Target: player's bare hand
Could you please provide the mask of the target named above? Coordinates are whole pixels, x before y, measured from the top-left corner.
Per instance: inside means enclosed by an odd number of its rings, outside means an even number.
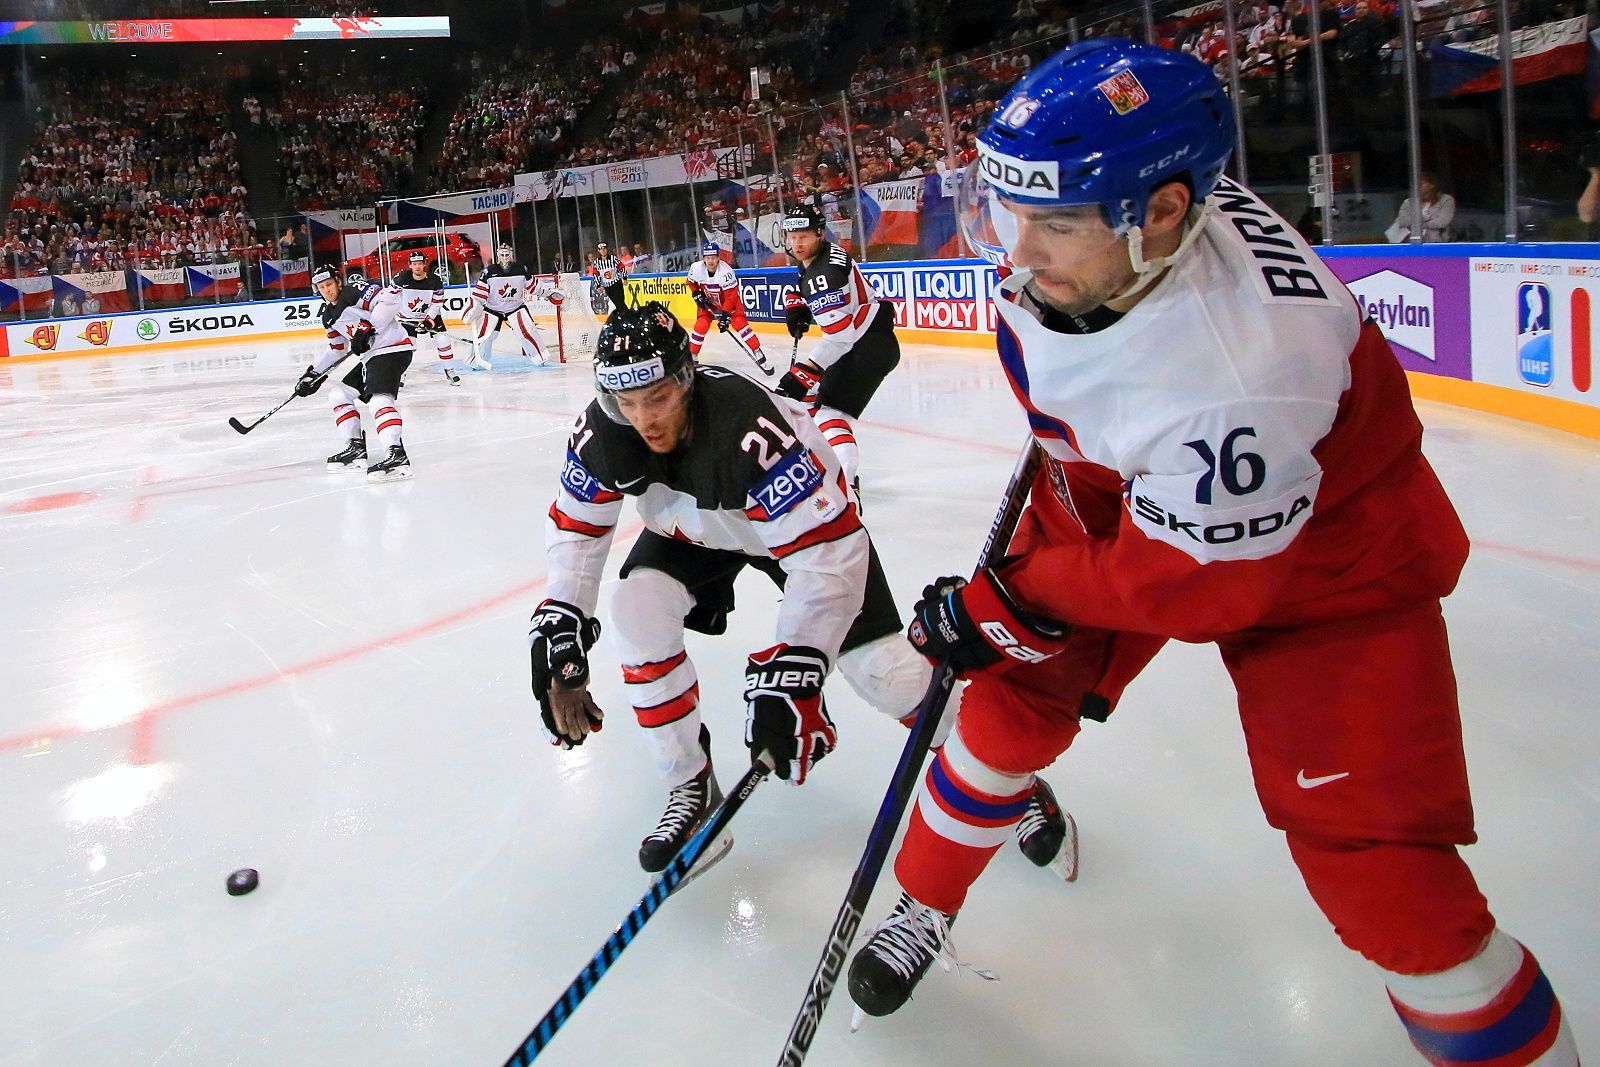
[[[552,743],[567,749],[582,744],[589,734],[598,732],[602,729],[604,714],[588,691],[586,684],[569,687],[558,681],[552,685],[548,700],[549,712],[544,716],[546,729],[551,736]]]

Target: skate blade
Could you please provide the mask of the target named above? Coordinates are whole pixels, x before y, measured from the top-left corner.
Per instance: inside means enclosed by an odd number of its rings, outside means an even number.
[[[347,464],[340,464],[330,463],[326,464],[326,469],[330,472],[335,472],[354,471],[365,472],[368,467],[368,461],[364,460],[360,460]]]
[[[388,471],[377,472],[369,471],[366,479],[371,483],[375,484],[408,479],[412,476],[409,466]]]
[[[1071,883],[1076,881],[1079,871],[1079,849],[1078,832],[1074,818],[1070,813],[1064,812],[1067,831],[1062,847],[1055,858],[1047,866],[1066,882]]]
[[[678,883],[673,892],[678,892],[705,873],[722,860],[730,852],[734,842],[730,831],[726,831],[708,845],[683,879]]]

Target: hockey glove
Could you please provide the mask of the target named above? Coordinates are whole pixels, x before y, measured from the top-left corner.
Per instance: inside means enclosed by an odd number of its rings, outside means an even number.
[[[585,690],[580,712],[587,721],[588,731],[562,729],[556,718],[553,703],[554,689],[575,690],[585,687],[590,675],[587,654],[602,630],[598,620],[585,616],[578,608],[564,602],[546,599],[537,609],[530,622],[529,640],[532,689],[540,705],[542,722],[552,744],[567,749],[583,744],[587,732],[599,732],[602,717]]]
[[[308,397],[316,393],[327,379],[327,375],[323,373],[318,373],[313,366],[309,366],[296,382],[294,389],[296,396],[303,397]]]
[[[719,332],[725,333],[729,332],[731,319],[730,313],[724,310],[719,310],[714,313],[715,322]]]
[[[812,319],[809,309],[797,292],[791,290],[785,296],[785,321],[787,330],[790,336],[797,340],[803,337],[809,331]]]
[[[765,752],[773,758],[776,776],[795,785],[804,784],[812,767],[834,747],[837,736],[821,691],[828,668],[828,658],[816,648],[781,643],[748,657],[744,695],[747,702],[746,743],[754,758]]]
[[[1065,647],[1068,626],[1029,615],[1017,606],[994,572],[984,568],[969,582],[958,577],[944,577],[925,587],[906,635],[915,649],[933,662],[946,659],[959,675],[991,669],[1000,674],[1022,663],[1037,663],[1056,655]]]
[[[436,315],[425,321],[429,329],[436,334],[444,332],[446,327],[442,315]]]
[[[796,362],[782,377],[774,388],[779,395],[809,404],[814,403],[822,378],[822,370],[810,362]]]
[[[703,290],[698,289],[692,292],[692,297],[698,308],[705,311],[715,313],[709,298]]]
[[[366,353],[371,347],[375,336],[371,324],[363,320],[351,333],[350,342],[350,350],[353,355],[360,356]]]

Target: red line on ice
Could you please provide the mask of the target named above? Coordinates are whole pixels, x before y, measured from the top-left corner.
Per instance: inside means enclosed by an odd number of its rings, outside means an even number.
[[[90,729],[70,725],[53,727],[23,735],[0,739],[0,752],[54,742],[62,739],[131,726],[133,734],[130,750],[130,762],[141,763],[151,760],[156,728],[160,721],[170,714],[214,700],[261,688],[279,681],[319,671],[385,648],[435,633],[546,586],[549,576],[540,576],[482,600],[420,624],[297,664],[170,700],[142,709],[128,722]],[[622,540],[629,540],[643,528],[641,523],[622,531]]]

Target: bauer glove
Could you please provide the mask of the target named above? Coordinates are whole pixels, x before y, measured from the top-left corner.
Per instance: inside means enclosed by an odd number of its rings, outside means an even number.
[[[713,313],[714,320],[719,331],[726,334],[730,328],[731,317],[730,313],[724,310],[718,310]]]
[[[993,669],[999,674],[1022,663],[1038,663],[1059,653],[1065,646],[1069,626],[1032,616],[1017,606],[992,569],[981,569],[970,582],[958,577],[944,577],[925,587],[906,635],[915,649],[931,661],[947,660],[958,675]]]
[[[779,644],[748,657],[744,694],[747,704],[746,743],[754,760],[764,752],[773,759],[776,776],[797,786],[805,782],[811,768],[834,747],[838,735],[827,712],[821,689],[829,666],[827,656],[814,647]]]
[[[587,652],[598,638],[601,628],[599,621],[586,616],[577,608],[565,602],[548,599],[542,602],[531,618],[529,635],[531,688],[540,705],[542,722],[552,744],[567,749],[583,744],[586,732],[575,736],[559,728],[552,704],[553,686],[572,691],[585,687],[589,678]],[[585,705],[581,710],[589,725],[589,732],[598,732],[601,727],[601,714],[584,692]]]

